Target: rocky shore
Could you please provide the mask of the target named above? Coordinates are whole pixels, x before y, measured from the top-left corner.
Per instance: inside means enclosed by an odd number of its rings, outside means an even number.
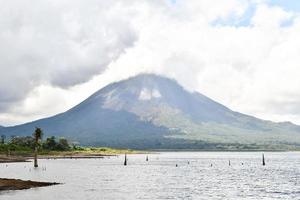
[[[41,182],[31,181],[26,181],[18,179],[8,179],[0,178],[0,191],[11,190],[21,190],[33,188],[38,187],[43,187],[47,186],[56,185],[60,183]]]

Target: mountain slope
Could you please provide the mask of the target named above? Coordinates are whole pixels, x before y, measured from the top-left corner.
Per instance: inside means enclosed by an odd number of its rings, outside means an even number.
[[[263,145],[267,144],[274,145],[296,145],[300,144],[300,127],[288,122],[284,123],[274,123],[270,121],[261,120],[254,117],[235,112],[199,93],[191,93],[187,91],[175,81],[167,78],[151,74],[142,74],[137,76],[106,86],[75,107],[61,114],[48,118],[17,126],[5,128],[0,132],[11,135],[27,135],[32,133],[34,127],[38,126],[42,128],[47,135],[65,136],[74,140],[79,141],[83,144],[100,145],[105,145],[117,147],[144,148],[204,148],[211,144],[252,144]]]

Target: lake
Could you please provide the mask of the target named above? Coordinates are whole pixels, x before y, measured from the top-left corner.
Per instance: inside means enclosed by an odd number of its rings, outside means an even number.
[[[0,192],[0,199],[7,200],[61,200],[65,199],[80,200],[97,200],[101,199],[116,200],[150,199],[148,200],[163,199],[263,199],[300,199],[300,152],[265,152],[266,166],[262,166],[262,152],[166,152],[168,153],[149,154],[149,161],[146,163],[146,155],[128,155],[128,165],[123,167],[124,156],[99,159],[87,159],[39,160],[39,169],[33,169],[33,163],[20,163],[0,164],[0,178],[14,178],[26,180],[57,182],[64,183],[60,185],[19,191],[12,191]],[[229,159],[231,164],[229,167]]]

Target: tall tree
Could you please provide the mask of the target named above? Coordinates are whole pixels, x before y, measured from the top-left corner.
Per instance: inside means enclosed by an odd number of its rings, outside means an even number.
[[[42,138],[43,132],[41,128],[36,127],[35,132],[34,131],[33,136],[35,141],[34,150],[34,167],[38,167],[37,157],[38,155],[38,149],[40,142]]]

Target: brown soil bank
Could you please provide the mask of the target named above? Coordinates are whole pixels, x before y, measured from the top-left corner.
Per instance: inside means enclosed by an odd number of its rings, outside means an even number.
[[[0,154],[0,163],[5,163],[20,162],[28,162],[26,158],[20,157],[13,157],[1,156]]]
[[[6,179],[0,178],[0,191],[9,190],[20,190],[33,188],[38,187],[42,187],[54,185],[60,184],[58,183],[40,182],[30,181],[25,181],[17,179]]]

